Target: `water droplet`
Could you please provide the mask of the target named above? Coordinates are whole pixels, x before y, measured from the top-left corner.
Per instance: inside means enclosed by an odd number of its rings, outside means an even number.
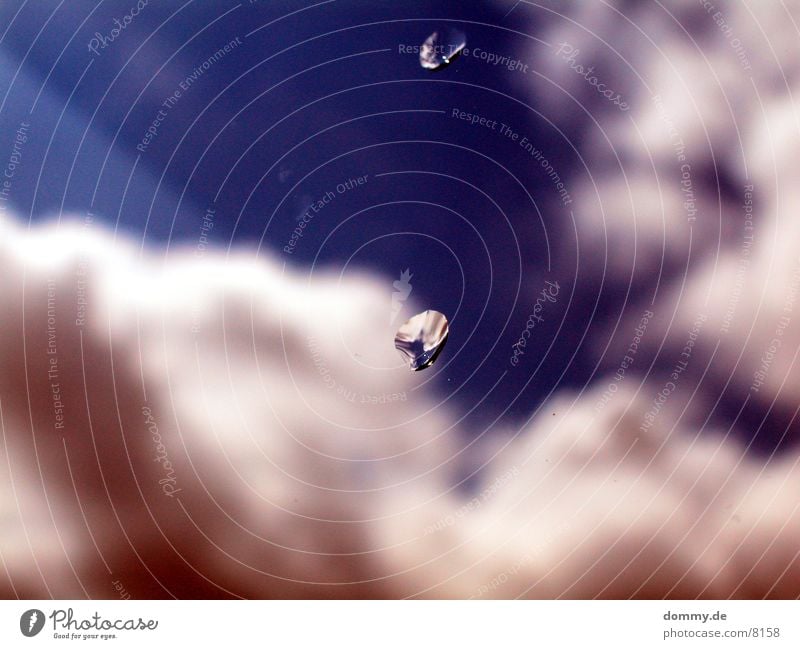
[[[420,64],[423,68],[434,71],[443,69],[452,63],[462,52],[466,44],[466,37],[461,31],[450,27],[445,27],[432,33],[421,46],[419,56]]]
[[[449,329],[447,318],[442,314],[433,310],[428,310],[414,316],[401,326],[396,333],[394,343],[411,369],[417,371],[427,368],[434,362],[444,347],[448,337]]]

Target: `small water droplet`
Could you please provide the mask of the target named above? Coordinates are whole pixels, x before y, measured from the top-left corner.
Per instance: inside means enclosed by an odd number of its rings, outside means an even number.
[[[295,221],[301,221],[314,203],[313,197],[307,194],[302,194],[294,200]]]
[[[411,318],[398,329],[394,339],[395,346],[399,351],[412,370],[417,371],[427,368],[434,362],[444,347],[448,337],[449,329],[447,318],[442,314],[433,310],[427,310]]]
[[[425,41],[420,48],[419,56],[420,64],[423,68],[434,71],[443,69],[451,64],[462,52],[466,44],[466,38],[463,32],[451,27],[444,27],[432,33]]]

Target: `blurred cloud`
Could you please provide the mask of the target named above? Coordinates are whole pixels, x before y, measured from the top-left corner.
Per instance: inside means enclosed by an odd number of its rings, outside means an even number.
[[[110,597],[115,579],[133,596],[279,596],[594,597],[795,596],[797,587],[797,455],[788,453],[764,467],[723,434],[698,436],[665,411],[644,435],[639,426],[650,403],[644,392],[625,386],[598,412],[599,390],[553,398],[526,428],[483,450],[483,468],[473,496],[454,489],[456,476],[473,460],[465,453],[455,413],[432,397],[396,357],[387,320],[390,288],[369,277],[344,281],[321,273],[311,283],[270,261],[244,252],[195,260],[190,250],[173,253],[167,262],[80,224],[42,227],[28,233],[5,221],[0,254],[4,277],[2,405],[5,455],[3,474],[5,596]],[[58,379],[65,427],[56,428],[52,385]],[[400,392],[406,399],[365,405],[362,397]],[[76,293],[86,294],[85,322],[76,327]],[[313,338],[327,373],[321,373],[308,344]]]

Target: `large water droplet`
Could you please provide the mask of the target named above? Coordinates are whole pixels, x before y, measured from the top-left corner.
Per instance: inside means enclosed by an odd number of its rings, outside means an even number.
[[[427,368],[434,362],[444,347],[449,333],[449,327],[447,319],[443,314],[433,310],[427,310],[411,318],[399,328],[396,334],[394,343],[411,369],[417,371]]]
[[[426,69],[435,71],[440,70],[448,66],[460,55],[466,44],[466,37],[461,31],[450,27],[445,27],[434,32],[428,37],[420,48],[419,58],[421,66]]]

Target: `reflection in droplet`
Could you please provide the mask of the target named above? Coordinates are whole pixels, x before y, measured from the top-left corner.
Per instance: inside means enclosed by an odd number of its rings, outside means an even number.
[[[466,37],[462,32],[453,28],[447,27],[442,29],[435,31],[428,37],[420,48],[419,58],[421,66],[426,69],[435,71],[440,70],[448,66],[460,55],[466,44]]]
[[[447,319],[443,314],[433,310],[428,310],[414,316],[400,327],[395,336],[395,346],[401,353],[404,359],[412,370],[417,371],[427,368],[434,362],[444,347],[449,333],[449,327]]]

